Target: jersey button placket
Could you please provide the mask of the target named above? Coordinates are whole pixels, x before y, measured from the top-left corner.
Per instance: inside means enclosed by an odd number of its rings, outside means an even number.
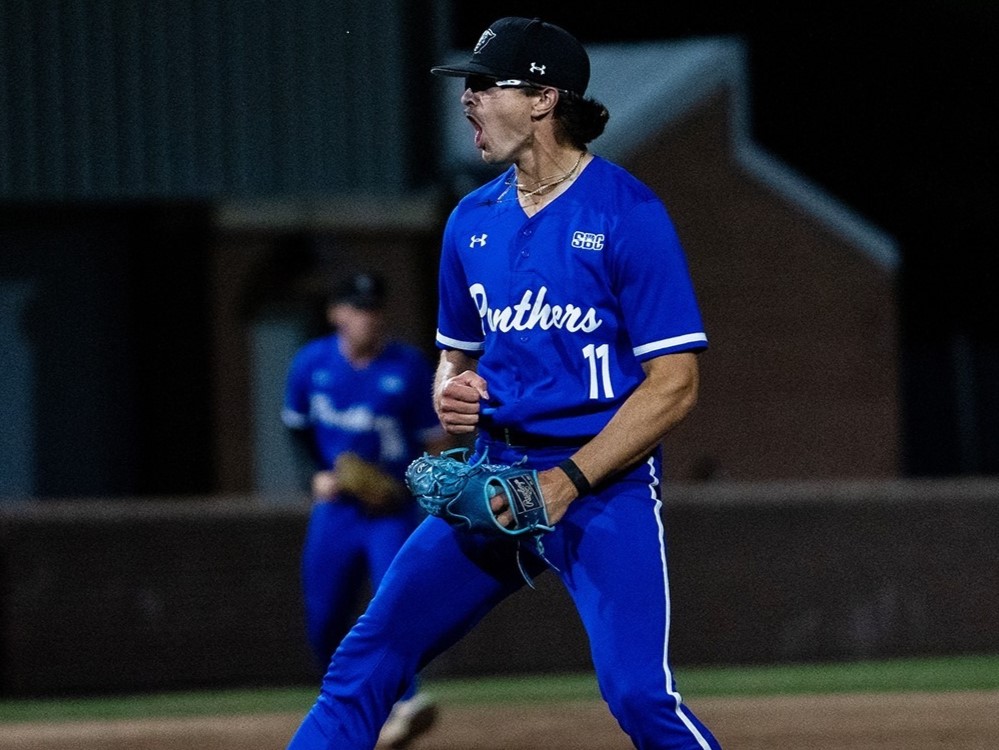
[[[519,264],[521,261],[530,258],[531,253],[530,240],[534,230],[528,229],[521,229],[517,236],[513,259]]]
[[[534,232],[531,227],[524,227],[519,234],[519,250],[518,254],[521,259],[525,260],[530,258],[531,253],[529,241]],[[517,336],[518,341],[522,344],[526,344],[530,339],[528,332],[522,330]]]

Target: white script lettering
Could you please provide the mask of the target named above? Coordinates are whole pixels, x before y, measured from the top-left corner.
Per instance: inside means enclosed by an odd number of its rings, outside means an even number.
[[[552,305],[545,301],[548,290],[544,285],[538,290],[536,296],[532,290],[526,290],[519,302],[512,306],[495,309],[489,307],[485,287],[481,284],[472,284],[469,289],[480,316],[490,330],[504,332],[530,330],[536,328],[547,330],[551,328],[565,329],[570,332],[591,332],[602,324],[594,308],[583,308],[574,304]]]

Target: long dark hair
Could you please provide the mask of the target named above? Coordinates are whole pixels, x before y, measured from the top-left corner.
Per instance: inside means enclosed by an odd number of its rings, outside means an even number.
[[[564,135],[575,147],[585,150],[586,145],[603,133],[610,116],[609,112],[603,104],[592,98],[583,97],[562,91],[554,112],[555,119],[560,125]]]

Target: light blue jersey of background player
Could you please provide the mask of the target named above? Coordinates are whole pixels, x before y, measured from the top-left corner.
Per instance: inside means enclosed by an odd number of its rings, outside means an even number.
[[[309,431],[315,446],[317,470],[331,468],[341,453],[353,452],[401,480],[410,461],[422,453],[426,444],[440,438],[442,432],[430,399],[432,369],[422,353],[400,341],[387,343],[377,357],[360,367],[342,353],[342,335],[334,333],[307,343],[296,355],[289,370],[282,419],[288,429]]]

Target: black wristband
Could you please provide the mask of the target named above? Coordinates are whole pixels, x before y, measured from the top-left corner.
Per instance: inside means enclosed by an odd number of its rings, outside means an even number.
[[[587,494],[591,491],[591,484],[572,459],[566,459],[557,465],[568,477],[576,489],[580,496]]]

